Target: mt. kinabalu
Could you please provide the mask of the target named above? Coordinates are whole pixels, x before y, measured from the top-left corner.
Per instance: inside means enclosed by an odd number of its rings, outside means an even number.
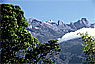
[[[28,29],[27,27],[27,30],[31,31],[32,35],[36,37],[37,37],[40,42],[46,42],[51,39],[56,39],[61,37],[67,33],[69,32],[73,32],[84,27],[87,28],[95,28],[95,22],[94,24],[90,24],[86,18],[83,18],[74,23],[72,22],[69,24],[62,23],[64,22],[59,20],[58,19],[58,24],[52,21],[52,20],[46,22],[42,21],[39,21],[35,19],[31,18],[30,18],[28,19],[27,20],[28,24],[29,23]]]

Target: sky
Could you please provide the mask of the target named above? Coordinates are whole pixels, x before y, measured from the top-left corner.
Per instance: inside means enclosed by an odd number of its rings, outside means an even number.
[[[57,42],[60,43],[64,41],[71,40],[71,39],[80,38],[82,36],[76,34],[78,33],[81,32],[79,33],[84,33],[84,35],[87,31],[88,33],[88,35],[91,36],[95,37],[95,28],[83,28],[81,29],[80,29],[74,32],[67,33],[63,36],[61,37],[63,38],[58,38],[59,41]],[[72,36],[73,36],[73,37],[72,38]]]
[[[25,14],[26,19],[30,18],[34,18],[41,21],[47,21],[51,19],[53,20],[51,21],[57,22],[59,20],[63,21],[63,23],[69,24],[71,22],[75,22],[80,19],[83,18],[87,18],[90,23],[95,23],[95,0],[0,0],[0,4],[2,3],[6,3],[10,4],[19,5],[21,8],[25,13],[24,16]]]

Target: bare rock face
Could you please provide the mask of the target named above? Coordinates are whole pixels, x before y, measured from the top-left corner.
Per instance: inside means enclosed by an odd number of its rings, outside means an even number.
[[[58,20],[58,25],[63,25],[64,24],[63,21]]]
[[[71,28],[73,29],[77,29],[73,22],[71,22],[70,25]]]
[[[95,28],[95,23],[93,24],[91,24],[91,28]]]
[[[91,25],[86,18],[82,18],[82,19],[77,21],[77,22],[74,23],[75,27],[78,29],[85,27],[86,28],[90,28]]]
[[[56,39],[61,37],[66,34],[66,33],[75,31],[84,27],[87,28],[95,28],[95,22],[94,24],[90,24],[86,18],[83,18],[74,23],[70,22],[72,23],[68,24],[63,23],[63,21],[58,20],[58,23],[56,23],[51,20],[47,21],[48,22],[40,21],[39,21],[33,18],[29,18],[28,20],[27,18],[27,21],[29,24],[28,28],[25,30],[29,30],[32,34],[34,37],[38,38],[39,42],[44,43],[42,42],[46,42],[51,39]]]

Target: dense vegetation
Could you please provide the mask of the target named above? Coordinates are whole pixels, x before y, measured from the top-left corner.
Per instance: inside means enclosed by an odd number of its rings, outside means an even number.
[[[95,63],[95,37],[94,36],[90,36],[88,33],[87,31],[84,35],[84,33],[77,33],[81,35],[79,36],[81,36],[83,41],[84,41],[84,44],[81,45],[85,48],[83,48],[83,53],[84,53],[86,57],[86,61],[83,63],[91,63],[91,64]]]
[[[0,37],[1,41],[0,39],[1,49],[0,47],[1,51],[1,63],[35,63],[40,62],[38,61],[42,59],[44,62],[42,63],[48,63],[52,64],[53,63],[51,59],[50,58],[46,58],[47,54],[49,53],[53,54],[53,51],[56,51],[55,55],[56,53],[57,55],[59,51],[60,53],[61,49],[60,50],[59,45],[57,41],[58,40],[51,40],[47,42],[49,43],[40,43],[39,45],[38,39],[32,36],[32,35],[29,31],[25,30],[28,26],[28,24],[25,17],[24,16],[24,11],[22,11],[20,7],[17,5],[13,6],[15,5],[9,4],[0,4],[0,22],[1,20],[0,27],[0,33],[1,39]],[[20,51],[20,50],[24,51],[22,52],[24,55],[24,57],[19,55],[17,55],[18,51]]]

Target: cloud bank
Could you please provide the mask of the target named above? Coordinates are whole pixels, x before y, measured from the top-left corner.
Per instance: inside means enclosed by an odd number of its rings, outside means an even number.
[[[84,33],[89,32],[87,33],[91,36],[95,36],[95,28],[84,28],[77,30],[78,31],[68,33],[63,36],[62,38],[58,38],[59,41],[57,42],[60,43],[64,41],[70,40],[71,39],[80,38],[82,36],[76,34],[78,33],[81,32],[79,33]]]

